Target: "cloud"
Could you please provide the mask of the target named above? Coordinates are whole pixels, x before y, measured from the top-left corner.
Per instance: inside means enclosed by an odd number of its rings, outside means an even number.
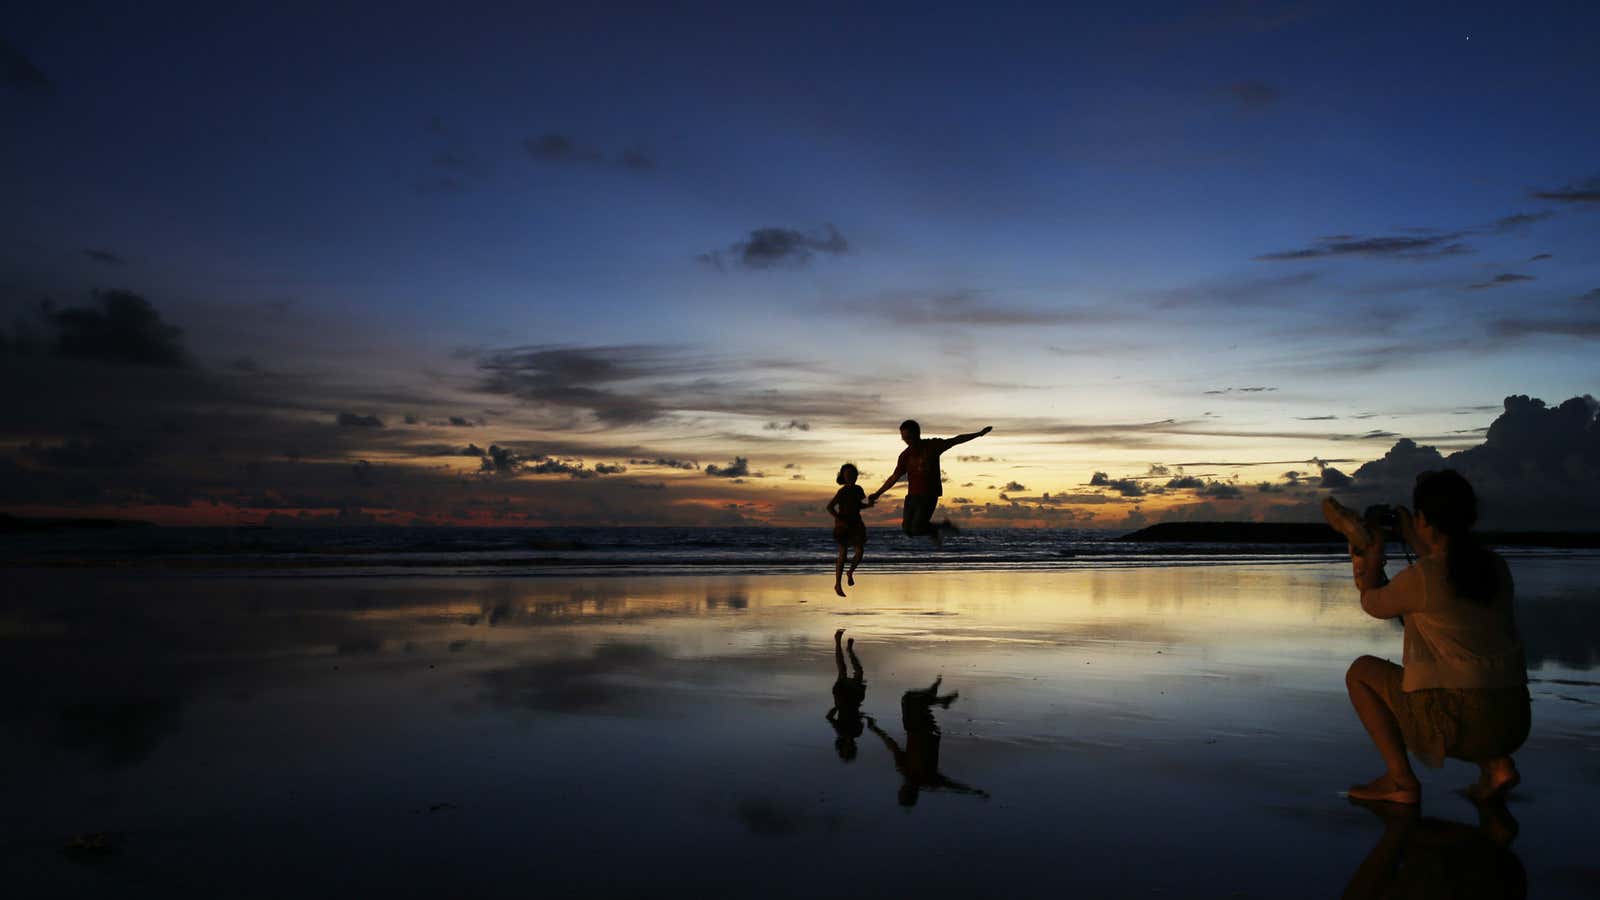
[[[1537,280],[1534,276],[1516,273],[1502,273],[1485,282],[1470,284],[1467,289],[1484,289],[1502,286],[1508,284]]]
[[[58,445],[43,445],[33,441],[19,449],[22,456],[38,464],[56,468],[81,469],[124,468],[141,463],[149,456],[149,448],[141,443],[121,440],[70,440]]]
[[[1145,487],[1133,479],[1112,479],[1104,472],[1093,472],[1089,485],[1106,487],[1116,491],[1124,497],[1139,497],[1145,495]]]
[[[955,290],[930,294],[888,294],[862,301],[835,304],[834,308],[842,313],[877,318],[899,325],[934,326],[1035,326],[1072,323],[1093,324],[1127,319],[1127,315],[1100,308],[1069,307],[1037,308],[994,301],[981,292],[972,290]]]
[[[1532,198],[1567,203],[1590,204],[1600,204],[1600,176],[1570,183],[1563,187],[1551,190],[1534,190],[1529,193]]]
[[[1007,483],[1002,489],[1005,492],[1009,493],[1022,492],[1027,490],[1027,487],[1020,483],[1014,480]]]
[[[720,466],[716,464],[708,464],[704,470],[706,475],[715,477],[728,478],[742,478],[751,476],[747,457],[735,457],[733,461],[725,466]]]
[[[1589,291],[1582,295],[1577,299],[1591,301],[1600,301],[1600,287]]]
[[[729,245],[726,251],[716,250],[698,255],[695,259],[723,271],[730,262],[751,269],[770,269],[782,267],[796,267],[808,264],[817,254],[840,255],[849,252],[848,242],[832,223],[825,224],[822,231],[808,234],[795,229],[776,227],[765,227],[752,230],[746,239]]]
[[[1352,256],[1376,258],[1416,260],[1432,259],[1472,253],[1473,249],[1458,240],[1471,232],[1457,231],[1441,233],[1372,237],[1337,235],[1319,239],[1308,247],[1259,255],[1254,258],[1261,261],[1287,261]]]
[[[696,461],[673,458],[658,458],[651,459],[629,459],[627,464],[642,467],[655,467],[688,470],[697,470],[701,467]]]
[[[1279,92],[1273,85],[1257,80],[1246,80],[1229,85],[1227,90],[1238,102],[1242,108],[1252,110],[1264,109],[1273,105],[1279,99]]]
[[[552,132],[523,141],[524,149],[531,158],[538,162],[552,164],[605,166],[641,171],[653,169],[656,161],[639,148],[629,148],[614,156],[581,142],[569,135]]]
[[[1554,318],[1533,318],[1507,317],[1493,321],[1489,326],[1492,334],[1504,338],[1515,338],[1529,336],[1544,336],[1574,338],[1589,338],[1600,337],[1600,318],[1590,314]]]
[[[634,424],[652,421],[666,412],[658,402],[639,393],[619,388],[640,379],[689,374],[705,370],[699,363],[672,361],[661,348],[634,345],[579,348],[545,345],[490,352],[478,359],[478,368],[486,374],[479,388],[492,393],[512,395],[527,401],[555,406],[588,410],[603,422],[614,424]]]
[[[1207,390],[1202,393],[1209,395],[1222,395],[1235,392],[1244,393],[1257,393],[1274,392],[1278,391],[1278,387],[1268,386],[1249,386],[1247,387],[1230,387],[1222,389],[1217,389]]]
[[[1505,397],[1503,411],[1489,427],[1482,444],[1444,456],[1436,449],[1405,438],[1397,442],[1384,457],[1361,466],[1355,471],[1356,490],[1368,500],[1407,504],[1417,473],[1448,467],[1464,474],[1478,493],[1483,524],[1490,528],[1591,529],[1600,518],[1600,404],[1590,395],[1570,398],[1554,408],[1524,394]]]
[[[1551,211],[1545,211],[1534,213],[1519,213],[1505,216],[1495,221],[1491,226],[1492,230],[1502,233],[1517,230],[1532,224],[1554,218],[1557,214]]]
[[[368,415],[364,416],[349,412],[340,412],[337,417],[337,424],[343,427],[384,428],[384,424],[377,415]]]
[[[1553,255],[1549,253],[1539,253],[1529,258],[1529,262],[1538,261],[1542,261],[1552,259]]]
[[[1352,478],[1333,466],[1327,466],[1322,469],[1319,485],[1322,489],[1337,489],[1348,486],[1352,482]]]
[[[569,136],[556,133],[547,133],[537,138],[524,141],[524,146],[528,154],[534,159],[542,162],[559,163],[600,163],[604,161],[604,155],[598,150],[580,145]]]
[[[54,335],[49,350],[58,357],[158,367],[183,368],[190,363],[182,344],[182,329],[167,323],[144,297],[124,290],[110,290],[95,293],[99,306],[59,309],[46,305],[39,309],[44,327]],[[28,342],[19,334],[13,345],[22,346]]]
[[[811,427],[808,423],[796,419],[792,419],[785,423],[773,421],[766,423],[763,430],[774,431],[810,431]]]
[[[568,429],[585,425],[575,414],[586,413],[606,427],[622,427],[656,421],[679,413],[710,412],[752,417],[761,422],[794,420],[815,426],[815,419],[838,420],[868,414],[882,402],[877,394],[857,393],[848,413],[839,407],[840,390],[849,380],[840,373],[809,364],[770,358],[753,360],[702,355],[686,349],[652,345],[596,346],[581,347],[547,345],[471,352],[482,375],[476,389],[513,397],[562,419],[548,423],[551,428]],[[781,389],[764,387],[763,374],[780,379]],[[736,434],[739,441],[760,439],[746,432]]]
[[[50,78],[19,50],[7,41],[0,40],[0,84],[24,93],[47,95],[53,93],[54,85]]]
[[[126,265],[127,261],[118,255],[110,251],[101,249],[83,249],[83,253],[85,257],[94,262],[114,266],[121,266]]]

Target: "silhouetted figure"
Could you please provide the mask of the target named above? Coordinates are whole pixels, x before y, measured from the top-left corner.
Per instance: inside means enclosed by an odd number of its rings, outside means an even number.
[[[906,691],[901,702],[903,726],[906,732],[906,742],[904,750],[877,725],[875,718],[866,716],[867,726],[885,742],[904,781],[898,791],[898,802],[905,807],[915,806],[921,790],[942,791],[988,797],[987,792],[948,778],[939,771],[941,734],[931,708],[935,704],[947,709],[959,696],[958,691],[939,697],[940,677],[929,688]]]
[[[857,740],[864,731],[860,706],[864,701],[866,688],[862,666],[853,649],[854,641],[853,637],[841,648],[841,640],[845,630],[841,628],[834,635],[837,678],[832,688],[834,704],[825,717],[836,732],[835,747],[841,759],[848,762],[856,757],[858,752]],[[847,652],[854,671],[853,677],[847,674],[845,658]]]
[[[1409,804],[1420,803],[1420,785],[1407,756],[1408,749],[1427,764],[1438,768],[1447,756],[1479,764],[1481,778],[1468,791],[1479,800],[1503,795],[1521,781],[1511,756],[1526,740],[1530,727],[1530,704],[1523,647],[1513,618],[1513,583],[1505,560],[1480,545],[1470,531],[1477,514],[1473,489],[1460,474],[1446,470],[1419,475],[1413,494],[1415,515],[1402,511],[1417,544],[1418,560],[1389,582],[1384,573],[1384,540],[1365,540],[1365,550],[1351,548],[1353,569],[1364,611],[1378,618],[1404,617],[1403,666],[1372,656],[1362,656],[1350,665],[1345,679],[1353,707],[1386,763],[1386,774],[1348,790],[1353,799]]]
[[[871,505],[903,476],[907,478],[907,494],[904,507],[902,529],[907,536],[929,535],[936,545],[942,544],[943,532],[956,532],[955,526],[947,519],[932,524],[932,518],[942,491],[940,455],[950,448],[987,434],[993,429],[990,425],[976,432],[959,435],[953,438],[922,438],[919,423],[908,419],[900,425],[900,434],[907,447],[900,455],[895,469],[881,487],[868,498]]]
[[[846,596],[841,581],[848,547],[854,549],[854,555],[849,567],[848,583],[854,587],[853,573],[860,564],[866,539],[866,527],[860,511],[874,504],[876,499],[868,500],[862,488],[856,484],[859,474],[856,466],[850,462],[841,466],[835,481],[842,486],[825,508],[834,517],[833,536],[838,548],[835,572],[835,593],[841,597]]]
[[[1479,825],[1475,827],[1463,823],[1422,817],[1415,806],[1400,806],[1384,803],[1361,803],[1386,823],[1382,836],[1356,870],[1342,896],[1348,900],[1374,900],[1378,898],[1472,898],[1518,900],[1527,896],[1526,870],[1509,846],[1519,828],[1501,801],[1479,803]]]

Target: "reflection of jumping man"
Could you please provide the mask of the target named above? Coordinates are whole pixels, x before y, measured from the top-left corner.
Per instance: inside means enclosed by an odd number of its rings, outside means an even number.
[[[907,420],[900,425],[900,434],[907,447],[900,455],[895,469],[879,489],[868,497],[868,506],[874,502],[903,476],[907,478],[907,495],[905,499],[902,527],[907,536],[929,535],[937,545],[942,543],[942,532],[957,530],[948,518],[937,524],[930,522],[942,492],[940,455],[950,448],[989,433],[993,429],[987,426],[979,431],[948,438],[922,438],[919,423],[914,420]]]
[[[867,726],[885,742],[903,779],[898,796],[899,803],[905,807],[915,806],[920,790],[947,791],[989,798],[987,792],[953,780],[939,772],[941,734],[930,706],[937,704],[946,709],[959,697],[957,691],[941,697],[937,694],[942,678],[928,688],[907,691],[902,698],[902,717],[907,739],[904,750],[879,727],[872,716],[866,718]]]
[[[849,761],[855,758],[858,751],[856,739],[864,732],[860,708],[864,700],[866,688],[862,666],[853,649],[854,641],[852,637],[843,648],[840,642],[845,630],[840,628],[834,634],[837,678],[832,688],[834,704],[825,717],[836,731],[835,747],[842,761]],[[847,674],[845,660],[846,649],[854,672],[853,678]]]

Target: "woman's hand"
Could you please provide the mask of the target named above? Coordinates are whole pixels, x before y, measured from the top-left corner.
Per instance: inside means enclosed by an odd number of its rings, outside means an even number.
[[[1359,551],[1352,545],[1346,545],[1351,557],[1355,583],[1359,589],[1364,591],[1383,586],[1388,581],[1383,569],[1386,563],[1384,544],[1380,541],[1375,541],[1364,551]]]

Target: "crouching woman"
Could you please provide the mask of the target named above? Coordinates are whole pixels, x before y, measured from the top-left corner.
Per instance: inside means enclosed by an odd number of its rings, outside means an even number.
[[[1477,518],[1476,496],[1466,478],[1448,469],[1419,475],[1413,495],[1416,562],[1389,581],[1384,574],[1383,540],[1372,541],[1365,551],[1352,550],[1353,571],[1364,611],[1377,618],[1403,620],[1403,665],[1370,656],[1359,657],[1347,670],[1346,684],[1353,707],[1387,765],[1386,774],[1348,790],[1352,799],[1410,804],[1420,803],[1420,785],[1407,757],[1407,750],[1435,769],[1449,756],[1479,765],[1481,778],[1468,791],[1477,799],[1499,798],[1521,781],[1512,756],[1529,736],[1530,708],[1524,652],[1513,615],[1513,583],[1506,561],[1480,544],[1470,531]]]

